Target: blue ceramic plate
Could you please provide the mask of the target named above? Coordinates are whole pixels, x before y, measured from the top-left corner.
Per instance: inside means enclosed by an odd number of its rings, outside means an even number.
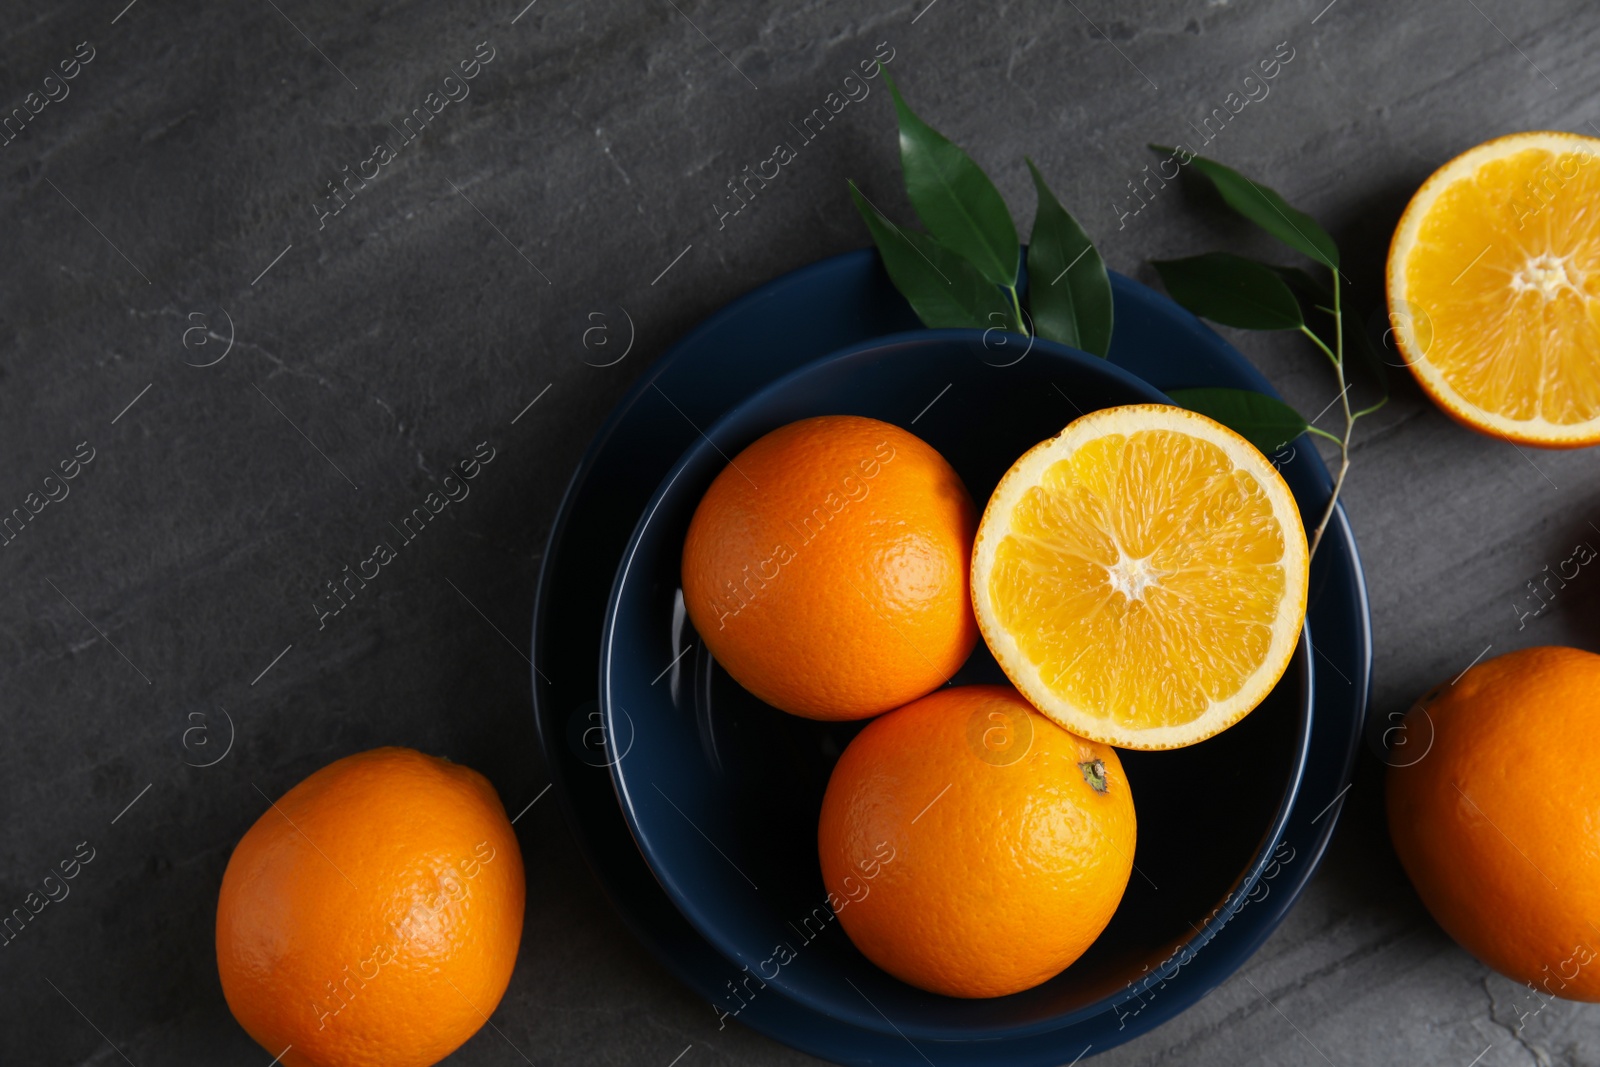
[[[736,1020],[811,1054],[848,1064],[987,1064],[1060,1064],[1120,1043],[1170,1018],[1222,981],[1267,938],[1310,878],[1333,830],[1361,731],[1370,682],[1370,621],[1359,559],[1344,514],[1336,515],[1313,567],[1308,619],[1315,638],[1315,718],[1300,793],[1275,854],[1243,909],[1191,959],[1178,955],[1100,1016],[1049,1032],[994,1042],[912,1042],[827,1018],[770,989],[747,996],[736,1015],[723,1016],[730,985],[747,977],[695,931],[648,871],[616,801],[606,763],[629,750],[631,736],[604,737],[596,697],[602,621],[608,590],[630,533],[662,478],[708,426],[757,389],[829,352],[919,325],[868,249],[821,261],[762,286],[714,315],[646,370],[597,435],[568,488],[544,556],[535,610],[533,687],[539,735],[558,800],[603,890],[633,933],[708,1005],[708,1024]],[[1273,391],[1232,347],[1166,298],[1121,276],[1112,276],[1119,321],[1110,361],[1161,388],[1218,385]],[[1308,511],[1327,498],[1329,476],[1308,445],[1302,442],[1281,467]]]
[[[822,795],[836,759],[865,722],[823,723],[788,716],[753,698],[716,665],[684,616],[679,560],[690,519],[709,484],[746,445],[778,426],[819,414],[858,414],[911,427],[950,462],[980,505],[1016,458],[1082,413],[1119,404],[1165,402],[1163,394],[1115,365],[1061,346],[972,330],[941,330],[892,335],[807,364],[744,401],[691,446],[646,507],[618,568],[601,646],[600,703],[605,731],[634,740],[612,763],[612,774],[630,829],[659,881],[697,930],[739,967],[761,979],[763,995],[783,994],[833,1019],[911,1040],[968,1041],[1038,1034],[1106,1013],[1132,990],[1141,996],[1167,957],[1190,958],[1240,911],[1270,864],[1299,787],[1310,737],[1313,673],[1307,640],[1273,693],[1242,722],[1202,744],[1162,753],[1121,752],[1140,820],[1134,877],[1107,929],[1084,957],[1052,981],[1013,996],[978,1000],[943,997],[910,987],[880,970],[854,949],[828,906],[814,845]],[[981,641],[953,684],[1007,682]],[[744,997],[729,994],[718,1003],[729,1012],[740,1010]]]

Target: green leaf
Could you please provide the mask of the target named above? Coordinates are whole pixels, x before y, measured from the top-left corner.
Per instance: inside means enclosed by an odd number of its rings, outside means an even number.
[[[1113,322],[1113,299],[1109,278],[1103,261],[1085,232],[1054,196],[1030,158],[1027,162],[1037,190],[1038,206],[1028,250],[1029,306],[1036,334],[1104,358],[1110,347]]]
[[[911,205],[929,232],[943,245],[972,263],[987,280],[995,285],[1014,286],[1017,278],[1020,248],[1014,223],[1000,193],[979,166],[963,150],[927,125],[908,108],[886,70],[883,75],[890,89],[898,117],[900,149],[905,185]]]
[[[1290,288],[1271,266],[1233,254],[1218,252],[1175,260],[1153,262],[1171,296],[1180,304],[1195,314],[1224,325],[1253,330],[1279,330],[1298,329],[1304,322],[1299,303]]]
[[[1273,267],[1274,271],[1282,278],[1304,307],[1323,308],[1331,312],[1333,305],[1333,295],[1331,290],[1306,271],[1293,267]]]
[[[1308,215],[1291,206],[1275,191],[1250,179],[1231,168],[1202,156],[1194,155],[1187,162],[1212,181],[1226,203],[1237,212],[1289,246],[1336,271],[1339,265],[1339,252],[1332,238]],[[1152,144],[1150,149],[1170,155],[1176,154],[1178,150]]]
[[[986,328],[1010,323],[1009,307],[1000,289],[985,279],[972,265],[927,235],[896,226],[867,201],[853,182],[848,183],[856,206],[868,226],[891,279],[927,328],[971,327]]]
[[[1263,394],[1251,391],[1225,388],[1168,389],[1167,395],[1179,405],[1214,419],[1243,436],[1265,455],[1271,456],[1307,429],[1308,423],[1300,414],[1282,402]]]

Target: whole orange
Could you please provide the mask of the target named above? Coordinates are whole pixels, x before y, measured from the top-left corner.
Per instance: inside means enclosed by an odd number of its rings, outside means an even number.
[[[808,718],[835,720],[864,718],[899,706],[943,684],[966,660],[978,637],[969,597],[968,568],[976,518],[973,503],[958,475],[935,449],[893,424],[857,416],[823,416],[792,423],[767,434],[738,454],[716,478],[696,509],[685,542],[682,567],[684,600],[690,619],[715,658],[746,689],[774,707]]]
[[[1041,714],[1008,686],[968,686],[939,691],[871,722],[846,748],[829,779],[819,823],[819,855],[830,904],[851,941],[874,963],[907,983],[932,992],[969,998],[1001,996],[1033,987],[1059,973],[1083,953],[1111,920],[1130,878],[1136,841],[1135,811],[1128,782],[1113,748],[1069,733]]]
[[[518,843],[493,786],[471,769],[406,748],[382,748],[342,758],[306,778],[269,807],[235,847],[222,880],[216,930],[218,967],[227,1004],[245,1031],[287,1067],[427,1067],[448,1055],[481,1028],[506,989],[519,947],[526,886]]]
[[[1414,706],[1404,721],[1407,750],[1426,752],[1412,764],[1390,767],[1387,785],[1389,827],[1396,852],[1424,904],[1447,933],[1487,965],[1546,994],[1577,1000],[1600,1001],[1600,774],[1595,773],[1600,744],[1600,655],[1569,648],[1539,647],[1509,653],[1472,667],[1453,684],[1436,688]]]

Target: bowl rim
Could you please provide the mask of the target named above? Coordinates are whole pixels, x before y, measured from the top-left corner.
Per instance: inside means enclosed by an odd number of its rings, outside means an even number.
[[[1171,979],[1242,910],[1272,859],[1291,819],[1309,758],[1314,723],[1315,667],[1307,619],[1303,626],[1290,669],[1298,667],[1294,753],[1284,787],[1252,858],[1225,893],[1203,927],[1166,945],[1163,962],[1134,982],[1076,1008],[1041,1019],[974,1032],[971,1027],[898,1025],[875,1011],[851,1012],[803,995],[779,974],[765,983],[781,996],[838,1022],[886,1034],[933,1040],[998,1040],[1042,1034],[1101,1015]],[[618,658],[616,635],[620,599],[650,525],[689,467],[714,450],[727,462],[715,434],[785,391],[794,382],[840,362],[932,343],[989,345],[989,336],[1008,331],[940,328],[902,331],[847,345],[806,362],[751,393],[702,429],[658,483],[630,533],[608,593],[600,644],[597,702],[607,737],[622,737],[611,675]],[[657,862],[622,770],[622,758],[608,760],[608,776],[631,837],[645,864],[680,914],[722,957],[737,967],[754,966],[708,912],[696,903],[694,893]],[[1146,402],[1173,403],[1164,392],[1120,366],[1072,347],[1040,338],[1011,334],[1001,343],[1026,342],[1026,355],[1036,351],[1101,372],[1146,395]]]

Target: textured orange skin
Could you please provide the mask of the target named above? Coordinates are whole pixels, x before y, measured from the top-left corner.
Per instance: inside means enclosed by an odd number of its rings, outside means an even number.
[[[1418,894],[1441,927],[1473,955],[1510,978],[1534,985],[1540,995],[1600,1002],[1600,781],[1595,762],[1600,749],[1600,655],[1564,647],[1539,647],[1512,652],[1474,666],[1430,703],[1426,697],[1405,719],[1407,745],[1433,739],[1425,757],[1407,766],[1390,768],[1387,784],[1389,826],[1394,847]]]
[[[717,661],[747,690],[776,708],[812,719],[843,720],[869,717],[902,705],[944,683],[965,662],[978,637],[970,602],[968,569],[976,522],[975,506],[957,474],[932,446],[891,424],[855,416],[822,416],[782,426],[747,447],[719,474],[696,509],[684,545],[682,572],[685,603],[690,619]]]
[[[287,1067],[428,1067],[451,1053],[483,1026],[507,987],[520,943],[526,885],[518,843],[496,792],[484,777],[470,769],[405,748],[382,748],[345,757],[315,772],[270,806],[237,844],[223,877],[216,926],[218,969],[228,1006],[244,1029],[273,1056],[293,1045],[280,1061]]]
[[[819,853],[824,881],[842,926],[862,953],[893,976],[927,991],[965,998],[1002,996],[1036,986],[1062,971],[1083,953],[1111,920],[1129,880],[1136,843],[1135,811],[1127,780],[1113,748],[1072,735],[1039,713],[1009,686],[966,686],[939,691],[872,722],[852,741],[835,767],[824,798],[819,829]],[[1017,722],[1024,715],[1031,726],[1031,742],[1018,741],[1022,729],[1008,735],[1026,754],[1008,764],[981,759],[984,732],[992,723]],[[1078,764],[1103,761],[1106,793],[1091,788]]]

